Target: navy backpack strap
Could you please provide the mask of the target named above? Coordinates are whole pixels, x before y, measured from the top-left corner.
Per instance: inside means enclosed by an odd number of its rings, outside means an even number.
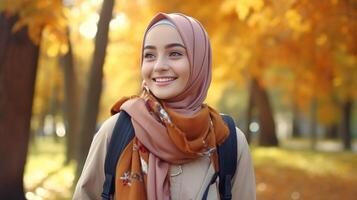
[[[229,127],[229,135],[223,144],[217,146],[217,150],[219,159],[219,164],[220,170],[214,174],[212,178],[203,195],[202,200],[206,200],[207,198],[209,189],[211,185],[215,183],[217,176],[219,176],[219,191],[221,200],[231,200],[232,196],[231,191],[232,187],[231,182],[232,184],[232,179],[235,173],[237,165],[237,140],[236,127],[234,121],[230,116],[221,114],[223,119]]]
[[[219,172],[219,188],[221,200],[230,200],[232,197],[231,188],[232,190],[232,180],[236,170],[237,164],[237,140],[236,127],[233,120],[230,116],[226,115],[221,115],[228,126],[230,131],[229,137],[224,142],[224,143],[218,146],[219,162],[220,169]]]
[[[125,148],[130,142],[134,136],[134,130],[131,121],[131,117],[125,111],[121,111],[118,119],[116,122],[108,148],[106,156],[104,169],[105,171],[105,180],[103,186],[103,190],[102,194],[103,200],[109,200],[114,193],[115,187],[115,178],[116,166],[119,158],[121,154]]]
[[[210,182],[206,188],[202,198],[202,200],[206,200],[207,198],[210,186],[215,183],[219,173],[217,171],[212,177]]]

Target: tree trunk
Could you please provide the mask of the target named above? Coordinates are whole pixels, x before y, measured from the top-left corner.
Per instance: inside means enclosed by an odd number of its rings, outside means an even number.
[[[329,125],[326,128],[326,138],[331,139],[337,139],[338,137],[338,124],[334,123]]]
[[[114,0],[104,0],[103,3],[99,21],[98,26],[98,31],[96,35],[95,42],[95,48],[92,62],[89,73],[89,77],[87,87],[84,96],[84,100],[81,108],[80,117],[80,125],[79,132],[80,136],[79,143],[79,150],[77,170],[77,179],[80,174],[82,170],[93,136],[95,132],[97,115],[98,113],[100,98],[102,87],[103,67],[105,59],[107,43],[108,43],[108,37],[109,23],[112,17],[112,13],[114,5]]]
[[[51,90],[51,94],[49,108],[49,113],[48,113],[52,118],[51,124],[51,128],[52,132],[50,133],[56,143],[57,141],[58,143],[59,139],[56,133],[57,118],[59,102],[58,99],[58,91],[59,89],[58,82],[55,77],[52,80]]]
[[[4,14],[0,14],[0,106],[0,135],[1,139],[0,152],[1,156],[0,175],[0,193],[1,199],[14,199],[18,200],[25,199],[24,194],[23,180],[24,168],[26,160],[30,130],[30,124],[34,91],[34,87],[36,75],[37,64],[39,53],[39,47],[34,45],[29,39],[27,29],[23,28],[18,32],[14,33],[10,32],[14,24],[17,20],[17,17],[5,17]]]
[[[300,122],[300,118],[298,109],[296,104],[294,103],[293,107],[293,111],[292,126],[292,137],[295,138],[299,138],[301,137]]]
[[[351,150],[351,114],[353,103],[351,100],[347,100],[347,101],[343,103],[342,108],[342,116],[341,129],[341,133],[343,144],[344,150]]]
[[[245,135],[246,133],[247,142],[250,144],[252,138],[251,137],[252,132],[251,132],[250,128],[250,124],[252,123],[253,114],[254,102],[254,92],[252,83],[250,83],[249,90],[249,96],[247,109],[246,118],[246,128]]]
[[[80,112],[79,107],[79,103],[78,84],[76,74],[74,67],[73,54],[72,49],[72,45],[70,39],[69,29],[67,29],[68,45],[69,49],[67,53],[59,60],[63,71],[64,79],[64,90],[65,94],[64,105],[64,120],[66,131],[66,159],[65,163],[68,164],[72,160],[76,160],[76,151],[78,147],[78,143],[79,139],[78,135],[78,113]]]
[[[263,87],[259,85],[258,80],[254,79],[253,79],[252,83],[252,87],[254,95],[255,95],[254,99],[259,112],[260,129],[259,144],[263,146],[278,146],[278,140],[276,136],[276,131],[272,108],[266,91]]]
[[[311,107],[310,120],[310,148],[314,150],[315,148],[316,150],[317,138],[317,123],[316,119],[317,105],[317,100],[314,98],[312,101]]]

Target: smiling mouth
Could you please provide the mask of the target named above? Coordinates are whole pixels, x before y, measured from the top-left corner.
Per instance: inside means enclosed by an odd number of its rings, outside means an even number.
[[[173,81],[177,79],[177,77],[161,77],[157,78],[153,78],[152,80],[158,83],[165,83]]]

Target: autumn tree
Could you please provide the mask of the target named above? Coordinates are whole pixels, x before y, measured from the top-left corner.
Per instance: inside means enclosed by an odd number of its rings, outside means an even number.
[[[316,123],[322,124],[328,127],[335,127],[341,120],[341,130],[345,130],[342,135],[344,139],[344,145],[346,149],[350,148],[350,129],[349,124],[351,119],[349,102],[353,102],[356,98],[355,89],[351,89],[357,85],[352,77],[356,76],[356,71],[351,66],[355,65],[353,49],[355,49],[355,37],[356,33],[354,29],[356,23],[353,19],[356,15],[356,11],[350,1],[334,1],[316,2],[312,3],[309,1],[294,1],[288,15],[292,20],[289,24],[293,30],[299,30],[299,26],[303,31],[298,34],[294,34],[281,45],[281,51],[285,52],[289,52],[289,58],[285,59],[287,67],[294,75],[293,83],[286,94],[292,96],[301,111],[309,107],[311,110],[311,128],[316,127]],[[311,133],[314,139],[316,130],[312,129]],[[341,106],[346,103],[347,107]]]
[[[70,31],[68,27],[66,32],[68,40],[68,51],[63,55],[59,57],[59,62],[63,73],[64,81],[65,100],[64,104],[64,108],[65,124],[67,136],[66,141],[66,164],[72,160],[76,160],[77,150],[79,135],[78,131],[79,123],[78,117],[79,113],[79,103],[80,97],[78,80],[77,75],[74,64],[74,59],[72,45],[70,38]]]
[[[44,29],[58,30],[58,22],[63,20],[61,5],[61,1],[25,1],[20,0],[16,1],[1,1],[0,8],[0,75],[0,94],[1,98],[0,107],[0,126],[2,141],[0,153],[3,160],[1,167],[0,196],[4,199],[24,199],[23,176],[26,159],[29,137],[29,132],[32,106],[37,65],[39,53],[39,44],[41,40],[41,34]]]
[[[7,199],[25,199],[24,194],[22,175],[23,176],[26,159],[29,136],[32,103],[36,73],[37,62],[39,49],[36,45],[32,43],[27,33],[27,29],[24,29],[13,35],[11,31],[18,18],[14,16],[9,17],[2,13],[0,17],[0,21],[2,33],[0,39],[1,57],[0,61],[1,77],[0,81],[1,93],[1,103],[0,107],[1,111],[0,126],[2,140],[1,151],[1,157],[4,161],[1,167],[0,197]]]
[[[99,102],[101,94],[102,89],[103,67],[105,60],[106,52],[106,48],[108,43],[108,39],[109,23],[112,18],[112,13],[114,6],[114,0],[104,0],[103,3],[98,24],[98,31],[96,35],[95,42],[95,48],[93,58],[89,72],[89,76],[84,96],[84,100],[80,112],[79,137],[79,152],[78,156],[77,177],[79,177],[83,167],[85,160],[87,154],[94,134],[97,122],[97,117],[99,109]]]
[[[243,28],[245,34],[241,35],[244,41],[236,45],[245,46],[249,53],[247,70],[251,77],[256,78],[264,88],[282,88],[296,112],[310,109],[312,138],[316,137],[314,128],[317,123],[327,124],[337,122],[340,117],[334,102],[343,101],[347,99],[355,99],[354,90],[350,88],[356,85],[351,77],[355,74],[355,70],[349,69],[347,73],[341,72],[348,69],[343,66],[353,66],[355,57],[350,50],[355,49],[354,34],[355,21],[351,20],[355,15],[356,11],[350,1],[315,1],[317,2],[292,0],[283,2],[257,0],[251,1],[241,0],[237,1],[227,0],[221,8],[225,18],[232,17],[232,13],[236,14],[240,21],[247,25]],[[343,54],[352,61],[348,64],[339,60]],[[245,55],[242,47],[237,53],[242,61]],[[349,110],[351,106],[346,106],[344,110]],[[345,111],[346,118],[351,115]],[[341,84],[347,81],[349,84]],[[345,89],[340,88],[344,85]]]

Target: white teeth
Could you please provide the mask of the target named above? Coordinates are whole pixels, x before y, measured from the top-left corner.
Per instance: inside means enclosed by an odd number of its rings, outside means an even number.
[[[161,78],[155,78],[154,80],[157,82],[166,82],[174,80],[176,78],[170,77],[165,77]]]

